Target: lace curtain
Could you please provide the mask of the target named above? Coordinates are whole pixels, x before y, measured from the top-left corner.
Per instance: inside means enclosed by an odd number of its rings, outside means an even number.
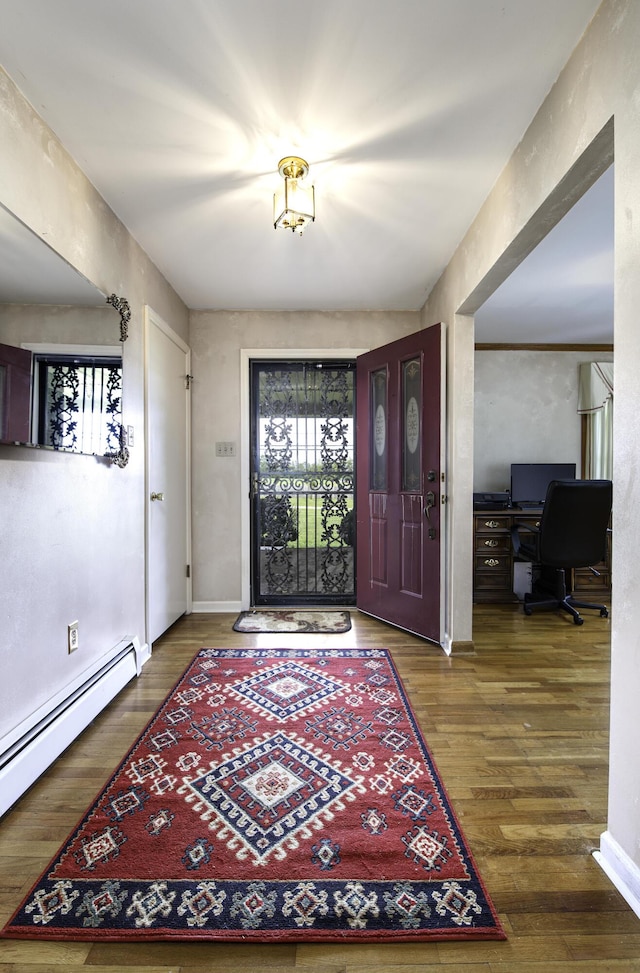
[[[583,477],[591,479],[612,479],[613,413],[613,362],[587,362],[579,365],[578,413],[583,416]]]

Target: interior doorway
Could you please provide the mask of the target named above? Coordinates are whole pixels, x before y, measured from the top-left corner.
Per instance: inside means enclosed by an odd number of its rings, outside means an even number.
[[[614,166],[610,165],[598,176],[495,292],[475,310],[474,411],[474,493],[505,498],[495,508],[518,502],[511,485],[511,464],[574,464],[578,477],[611,479],[614,330]],[[523,588],[515,582],[510,544],[487,552],[485,544],[503,544],[501,538],[489,538],[485,520],[475,517],[479,529],[474,534],[474,602],[513,602],[522,598]],[[599,575],[576,576],[576,583],[607,602],[611,597],[611,565],[609,556],[597,568]],[[491,518],[495,523],[503,522],[498,508],[498,516]]]
[[[189,348],[176,332],[150,307],[145,307],[145,411],[146,563],[146,638],[149,646],[182,615],[191,611],[190,450],[190,419],[189,382],[191,354]]]
[[[250,360],[251,604],[256,606],[297,605],[351,605],[355,603],[356,567],[355,561],[354,466],[355,432],[354,415],[355,363],[349,360]]]

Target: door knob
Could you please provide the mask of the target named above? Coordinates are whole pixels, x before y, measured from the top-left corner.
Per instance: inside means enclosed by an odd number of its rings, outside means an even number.
[[[164,493],[162,492],[152,492],[151,495],[151,501],[163,501],[164,499]]]
[[[428,521],[430,521],[430,509],[435,506],[436,499],[434,491],[428,491],[425,498],[426,502],[424,508],[424,513]]]

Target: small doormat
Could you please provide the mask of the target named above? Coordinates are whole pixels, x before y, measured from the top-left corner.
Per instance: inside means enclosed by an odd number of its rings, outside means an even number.
[[[151,940],[275,942],[398,942],[418,940],[499,940],[505,937],[388,651],[381,649],[201,649],[0,935],[19,939],[147,942]]]
[[[350,613],[346,611],[311,611],[289,610],[257,610],[255,611],[245,611],[240,614],[233,626],[234,631],[246,633],[280,633],[303,634],[311,633],[324,634],[339,634],[350,630],[351,626]]]

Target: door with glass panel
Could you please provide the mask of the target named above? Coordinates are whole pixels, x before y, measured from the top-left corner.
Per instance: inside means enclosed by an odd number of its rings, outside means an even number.
[[[355,368],[353,362],[325,361],[251,361],[251,506],[252,536],[251,599],[253,606],[349,605],[355,602],[354,423]]]
[[[443,601],[441,597],[442,507],[444,501],[442,455],[443,346],[440,324],[360,356],[357,360],[357,555],[358,559],[357,608],[385,621],[439,643],[443,641]]]

